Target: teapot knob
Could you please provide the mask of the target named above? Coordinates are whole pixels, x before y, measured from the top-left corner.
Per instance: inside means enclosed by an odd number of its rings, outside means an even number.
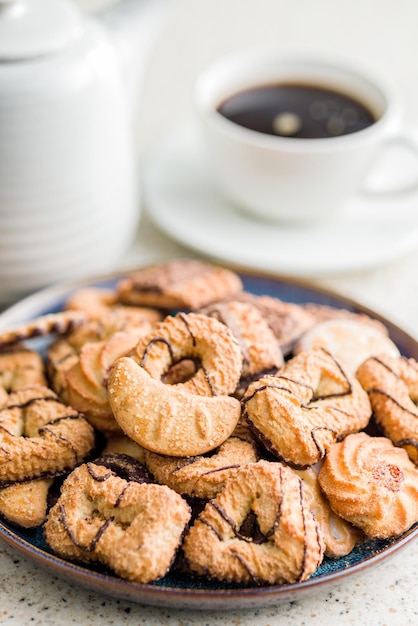
[[[0,0],[0,61],[26,59],[55,52],[74,40],[81,33],[83,20],[82,14],[75,5],[67,0]]]

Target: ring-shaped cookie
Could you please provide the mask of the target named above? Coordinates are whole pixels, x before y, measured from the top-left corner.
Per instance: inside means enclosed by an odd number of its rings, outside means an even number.
[[[306,580],[316,570],[323,558],[323,542],[319,527],[312,512],[300,478],[289,468],[279,463],[259,462],[243,466],[227,483],[215,499],[209,501],[186,535],[183,545],[183,550],[187,563],[193,572],[223,581],[259,584],[280,584]],[[253,533],[249,534],[247,528],[253,525]]]
[[[386,354],[382,354],[368,359],[357,369],[357,377],[369,396],[375,421],[380,425],[385,435],[390,438],[395,445],[404,448],[413,462],[418,466],[418,364],[415,359],[402,357],[392,357]]]
[[[87,463],[76,468],[65,480],[58,501],[50,511],[44,527],[46,541],[56,554],[66,559],[88,562],[97,561],[111,568],[122,578],[141,583],[146,583],[157,580],[166,574],[173,562],[190,516],[190,508],[180,495],[165,486],[125,480],[106,467],[95,463]]]
[[[255,433],[266,447],[279,458],[298,470],[314,464],[324,457],[327,448],[335,441],[348,434],[362,429],[368,424],[371,414],[370,401],[355,376],[345,372],[337,361],[326,351],[319,347],[292,357],[276,376],[267,376],[250,385],[242,401],[245,415]]]
[[[233,393],[238,383],[242,368],[242,354],[238,342],[227,327],[216,319],[197,313],[180,313],[175,316],[168,316],[149,333],[140,339],[132,355],[151,377],[157,380],[162,380],[172,367],[184,360],[195,362],[195,371],[190,379],[176,384],[178,388],[191,393],[208,396],[227,395]]]

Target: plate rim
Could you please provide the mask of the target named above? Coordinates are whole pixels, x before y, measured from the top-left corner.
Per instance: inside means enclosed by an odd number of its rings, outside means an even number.
[[[382,549],[345,568],[312,577],[305,581],[283,585],[275,585],[221,589],[186,588],[135,583],[115,576],[102,573],[63,559],[42,549],[18,534],[19,529],[13,530],[13,524],[4,523],[0,517],[0,540],[51,574],[68,582],[116,598],[143,604],[171,608],[207,610],[228,610],[240,608],[254,608],[275,605],[294,599],[299,599],[325,587],[329,588],[348,578],[361,573],[370,566],[377,566],[405,548],[418,537],[418,523]],[[411,343],[418,356],[418,341],[395,323],[354,299],[343,295],[332,289],[319,286],[301,278],[294,278],[262,270],[243,268],[234,264],[221,264],[243,276],[256,280],[264,279],[288,287],[295,287],[313,294],[338,301],[340,305],[365,313],[386,324],[390,334],[400,335]],[[76,279],[55,284],[40,290],[23,298],[0,313],[0,330],[7,328],[11,318],[35,307],[42,309],[49,304],[51,306],[73,290],[86,286],[115,281],[141,268],[137,265],[133,268],[119,270],[82,279]],[[113,586],[112,592],[104,590],[99,583],[106,583]],[[22,320],[34,318],[31,314],[23,316]],[[74,579],[74,571],[81,580]]]
[[[371,566],[378,567],[396,554],[406,549],[408,545],[418,537],[418,524],[411,528],[398,540],[394,541],[391,545],[347,568],[310,578],[305,581],[281,585],[269,585],[257,587],[246,587],[234,589],[204,589],[169,587],[131,582],[115,576],[98,572],[44,551],[5,526],[0,519],[0,540],[17,552],[52,575],[65,580],[71,584],[101,593],[106,596],[152,606],[182,609],[227,611],[239,608],[258,608],[277,605],[291,600],[300,599],[324,588],[328,590],[346,579],[358,576]],[[103,590],[101,583],[112,584],[114,588],[111,594]],[[75,571],[82,580],[75,580],[70,573]],[[229,606],[225,606],[225,601],[229,602]]]

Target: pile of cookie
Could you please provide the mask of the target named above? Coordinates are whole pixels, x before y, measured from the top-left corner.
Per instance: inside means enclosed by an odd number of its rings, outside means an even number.
[[[116,282],[115,288],[83,287],[70,295],[61,312],[49,314],[0,334],[0,515],[9,522],[25,528],[41,527],[50,550],[66,560],[102,563],[123,579],[143,583],[157,581],[172,568],[221,581],[255,585],[291,583],[308,579],[326,557],[342,557],[368,538],[389,538],[401,535],[418,521],[418,362],[401,356],[382,322],[367,315],[312,303],[303,305],[245,291],[238,273],[203,261],[179,259],[143,268]],[[45,336],[45,356],[30,346],[31,338]]]

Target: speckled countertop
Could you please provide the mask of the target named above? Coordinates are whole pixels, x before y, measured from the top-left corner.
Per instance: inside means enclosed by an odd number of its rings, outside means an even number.
[[[140,157],[145,161],[155,142],[189,111],[190,84],[197,68],[217,54],[241,46],[276,40],[278,31],[284,43],[332,48],[339,52],[349,51],[356,54],[395,73],[407,101],[406,117],[414,122],[418,105],[418,95],[404,59],[417,59],[416,39],[412,25],[418,21],[418,6],[414,0],[384,1],[368,0],[334,3],[330,0],[298,0],[292,3],[276,0],[173,0],[170,16],[150,57],[138,113],[138,136]],[[376,566],[350,577],[331,589],[322,589],[307,597],[273,607],[230,611],[194,611],[151,607],[116,599],[80,588],[46,573],[0,542],[0,624],[20,625],[75,624],[79,625],[182,626],[202,625],[221,626],[293,626],[335,624],[373,626],[411,626],[418,623],[418,600],[416,589],[418,574],[418,541]],[[389,318],[414,336],[418,338],[418,250],[375,269],[326,278],[318,276],[314,282],[356,300]],[[190,252],[168,239],[153,227],[144,212],[135,244],[123,260],[123,265],[131,265],[164,257],[186,255]],[[91,11],[116,0],[78,0],[78,4]]]

